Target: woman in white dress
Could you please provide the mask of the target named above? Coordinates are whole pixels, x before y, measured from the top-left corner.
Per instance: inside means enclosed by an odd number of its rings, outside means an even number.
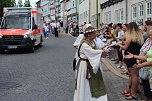
[[[106,56],[108,51],[98,50],[97,51],[96,46],[93,40],[97,37],[96,36],[97,30],[91,26],[90,26],[85,30],[84,34],[84,38],[81,43],[77,52],[78,52],[77,54],[79,58],[78,62],[77,63],[76,70],[77,68],[76,85],[74,94],[74,98],[73,101],[108,101],[105,87],[101,71],[100,67],[101,57],[102,57]]]

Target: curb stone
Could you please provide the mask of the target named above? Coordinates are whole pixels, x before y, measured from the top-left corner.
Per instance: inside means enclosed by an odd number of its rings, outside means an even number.
[[[121,74],[121,70],[118,68],[117,68],[115,64],[110,61],[110,60],[106,58],[102,58],[102,63],[112,72],[118,76],[125,79],[128,79],[128,76],[123,74]]]

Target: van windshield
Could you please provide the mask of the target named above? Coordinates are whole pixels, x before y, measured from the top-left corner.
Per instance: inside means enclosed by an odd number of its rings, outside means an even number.
[[[31,27],[31,17],[29,16],[24,15],[20,14],[16,15],[9,15],[5,16],[2,23],[2,27],[0,28],[7,29],[18,29],[16,28],[21,29],[30,29]]]

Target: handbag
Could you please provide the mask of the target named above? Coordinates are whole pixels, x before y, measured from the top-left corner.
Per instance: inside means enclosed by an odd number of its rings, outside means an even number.
[[[146,68],[141,68],[139,71],[139,77],[145,80],[148,80],[150,76],[150,71]]]

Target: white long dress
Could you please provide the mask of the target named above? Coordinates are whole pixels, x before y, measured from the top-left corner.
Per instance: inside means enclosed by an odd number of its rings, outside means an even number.
[[[79,67],[79,69],[77,77],[77,88],[74,93],[74,97],[73,101],[108,101],[107,96],[107,94],[103,96],[97,98],[93,98],[91,95],[90,89],[89,82],[86,78],[87,72],[87,65],[86,61],[81,61]],[[96,73],[97,73],[98,69],[99,67],[100,69],[100,60],[102,52],[102,50],[95,50],[91,48],[88,44],[84,43],[83,43],[80,49],[80,57],[86,59],[88,59],[93,69],[93,72]]]

